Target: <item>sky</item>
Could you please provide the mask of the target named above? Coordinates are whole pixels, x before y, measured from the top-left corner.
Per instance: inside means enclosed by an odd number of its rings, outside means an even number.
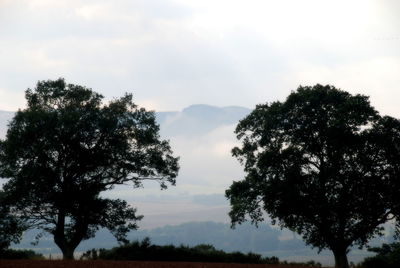
[[[221,107],[235,105],[252,109],[257,104],[278,100],[282,100],[300,85],[329,84],[347,91],[370,96],[372,105],[383,114],[400,117],[400,0],[392,0],[217,0],[0,0],[0,110],[14,111],[25,106],[24,91],[28,88],[34,88],[38,80],[65,78],[67,82],[88,87],[104,95],[107,100],[121,96],[126,92],[133,93],[135,102],[149,109],[159,111],[180,111],[189,105],[202,103]],[[226,201],[219,199],[233,179],[240,179],[242,167],[229,154],[236,141],[233,133],[234,125],[221,127],[202,137],[169,137],[174,152],[181,157],[181,172],[176,185],[161,194],[157,185],[146,185],[133,196],[130,189],[118,188],[113,193],[139,205],[139,212],[145,215],[143,227],[153,227],[157,224],[177,223],[177,214],[182,216],[181,222],[196,218],[213,219],[227,209]],[[201,204],[205,194],[221,205],[200,213],[205,208]]]
[[[25,106],[24,91],[28,88],[33,88],[37,81],[64,77],[67,82],[87,86],[101,93],[108,99],[121,96],[126,92],[133,92],[137,103],[149,109],[160,111],[180,110],[192,104],[202,103],[220,106],[235,105],[252,108],[259,103],[283,99],[300,85],[329,84],[351,92],[370,95],[372,104],[382,113],[400,117],[400,48],[400,1],[396,0],[272,0],[112,0],[0,0],[0,110],[15,110]]]

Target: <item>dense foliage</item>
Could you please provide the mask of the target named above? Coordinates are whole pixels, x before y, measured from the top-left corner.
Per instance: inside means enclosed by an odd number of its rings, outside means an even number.
[[[182,245],[178,247],[172,245],[160,246],[151,244],[149,239],[146,238],[140,242],[138,241],[133,242],[108,250],[104,249],[87,251],[81,258],[86,259],[121,260],[166,261],[199,262],[218,262],[241,263],[260,263],[275,264],[279,263],[279,259],[275,257],[263,258],[261,255],[252,253],[244,254],[240,252],[227,253],[221,250],[217,250],[211,245],[207,245],[203,244],[192,247],[184,246]]]
[[[280,264],[303,267],[321,267],[320,263],[313,261],[303,263],[297,262],[288,262],[286,261],[280,262],[277,257],[263,257],[259,254],[255,254],[250,252],[246,254],[239,252],[234,252],[228,253],[224,251],[216,249],[214,246],[206,244],[201,244],[191,247],[182,245],[180,246],[168,245],[162,246],[150,244],[150,238],[146,238],[141,241],[130,242],[122,246],[116,247],[108,250],[104,249],[95,249],[89,250],[82,255],[81,259],[88,260],[121,260],[144,261],[159,261],[182,262],[197,262],[220,263],[238,263],[261,264]]]
[[[36,251],[30,250],[22,250],[10,249],[6,249],[2,251],[0,251],[0,259],[4,260],[5,259],[13,259],[17,260],[26,259],[33,259],[37,260],[40,259],[44,259],[44,256],[41,254],[34,252]]]
[[[396,243],[388,244],[384,244],[380,247],[377,247],[368,249],[369,251],[377,253],[376,256],[366,258],[361,264],[361,267],[366,268],[377,268],[375,267],[384,268],[395,268],[400,267],[400,243],[398,242]]]
[[[150,230],[139,230],[131,233],[130,240],[143,239],[149,236],[153,242],[158,245],[165,245],[169,244],[178,245],[182,244],[192,246],[200,244],[210,244],[220,249],[227,251],[255,252],[280,251],[291,249],[304,249],[304,244],[301,240],[297,239],[281,241],[279,237],[282,233],[277,229],[275,229],[266,224],[262,224],[256,229],[249,224],[243,224],[233,231],[228,224],[212,222],[191,222],[178,225],[170,225]]]
[[[21,239],[22,233],[25,228],[24,223],[19,220],[16,216],[11,213],[10,209],[10,205],[8,201],[7,195],[4,191],[0,190],[0,257],[5,252],[12,242],[16,243]]]
[[[233,224],[245,221],[248,215],[253,222],[263,221],[263,210],[281,225],[299,233],[307,243],[320,249],[328,248],[334,252],[336,267],[349,267],[346,254],[352,245],[364,246],[373,236],[381,234],[381,225],[390,219],[399,216],[400,198],[400,120],[387,116],[383,117],[370,105],[368,97],[360,95],[353,95],[330,86],[317,85],[313,87],[300,87],[289,95],[285,102],[276,102],[258,105],[251,114],[239,122],[235,132],[242,145],[233,149],[232,153],[243,164],[246,175],[244,180],[234,182],[226,192],[231,204],[230,216]]]
[[[125,241],[126,234],[131,230],[137,228],[136,221],[142,219],[126,201],[101,197],[101,193],[121,184],[131,184],[134,188],[142,186],[142,181],[150,179],[159,182],[162,189],[166,188],[168,183],[174,185],[178,170],[178,158],[174,157],[168,142],[160,139],[158,126],[155,121],[154,112],[149,112],[133,103],[132,96],[128,94],[107,104],[102,102],[103,96],[87,88],[78,85],[68,84],[62,79],[52,81],[39,81],[35,89],[26,91],[27,108],[18,111],[10,123],[5,140],[0,142],[0,176],[9,179],[4,188],[10,198],[14,211],[32,227],[38,228],[54,236],[54,241],[63,253],[64,258],[73,258],[74,251],[81,241],[93,237],[98,228],[103,227],[109,229],[119,241]]]

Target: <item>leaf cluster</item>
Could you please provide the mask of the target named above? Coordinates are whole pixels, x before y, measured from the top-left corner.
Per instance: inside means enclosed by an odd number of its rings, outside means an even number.
[[[15,243],[19,241],[22,235],[22,233],[26,227],[23,222],[10,212],[10,205],[7,201],[7,195],[4,191],[0,190],[0,256],[4,255],[8,249],[11,243]]]

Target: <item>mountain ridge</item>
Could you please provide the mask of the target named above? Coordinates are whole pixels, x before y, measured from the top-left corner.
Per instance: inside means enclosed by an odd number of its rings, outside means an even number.
[[[206,104],[193,104],[184,108],[180,111],[155,111],[157,123],[160,125],[160,131],[162,135],[167,137],[171,136],[182,135],[186,136],[189,135],[201,135],[222,125],[228,125],[236,123],[247,115],[251,110],[245,107],[237,106],[233,105],[220,107]],[[15,112],[11,111],[0,110],[0,136],[1,138],[5,137],[7,129],[6,127],[8,123],[14,116]],[[179,126],[183,126],[182,130]]]

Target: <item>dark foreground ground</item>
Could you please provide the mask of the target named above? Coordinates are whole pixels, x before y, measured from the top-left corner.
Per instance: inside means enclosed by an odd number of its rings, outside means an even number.
[[[148,262],[126,261],[72,261],[28,260],[0,260],[0,268],[72,268],[142,268],[302,268],[306,266],[280,265],[252,264],[215,263],[204,263],[182,262]],[[308,266],[307,268],[312,268]]]

